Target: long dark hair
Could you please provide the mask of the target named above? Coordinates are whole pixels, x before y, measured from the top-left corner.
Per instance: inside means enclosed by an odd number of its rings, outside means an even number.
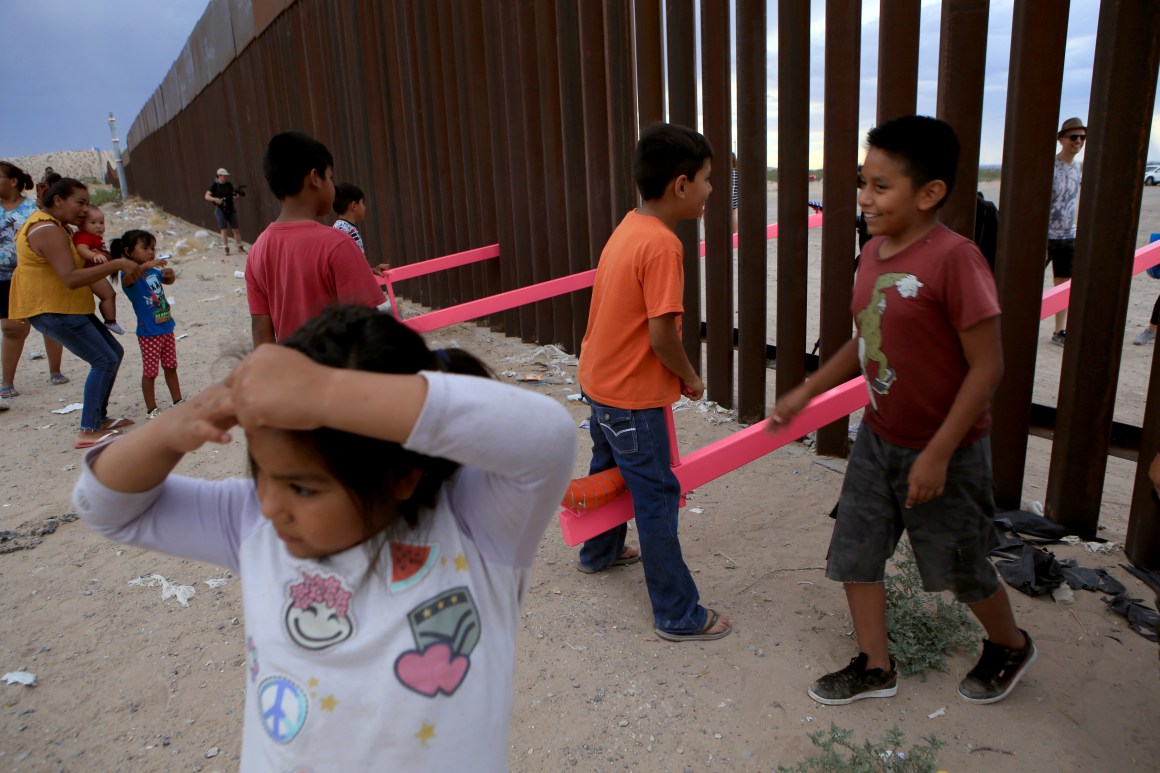
[[[16,181],[17,191],[21,193],[34,187],[34,182],[30,176],[20,168],[8,161],[0,161],[0,170],[2,170],[5,176]]]
[[[328,428],[293,433],[296,437],[318,451],[329,472],[342,484],[359,508],[368,531],[386,522],[389,531],[418,528],[420,511],[434,506],[440,486],[459,468],[458,463],[405,450],[401,444]],[[392,317],[364,306],[334,304],[279,343],[302,353],[319,364],[337,368],[392,374],[413,374],[423,370],[449,372],[482,377],[493,377],[488,368],[471,354],[459,349],[431,351],[421,336]],[[392,484],[417,469],[422,476],[410,499],[395,501]]]
[[[144,243],[147,247],[156,243],[156,238],[151,232],[140,229],[133,229],[124,233],[121,237],[113,239],[110,245],[110,255],[114,258],[128,257],[138,244]]]

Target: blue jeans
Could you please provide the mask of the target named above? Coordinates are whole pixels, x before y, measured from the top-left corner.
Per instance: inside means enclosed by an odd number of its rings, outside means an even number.
[[[108,418],[107,405],[124,353],[123,348],[95,315],[45,313],[30,317],[29,322],[37,331],[58,341],[73,354],[88,363],[91,368],[84,387],[81,420],[81,431],[95,431],[100,429],[103,421]]]
[[[707,610],[700,606],[697,587],[683,559],[678,533],[680,485],[670,465],[668,429],[663,408],[631,410],[602,405],[584,396],[592,409],[590,424],[593,449],[589,475],[617,467],[623,476],[632,497],[646,583],[657,628],[671,633],[691,633],[699,631],[707,621]],[[581,548],[580,561],[583,566],[598,570],[608,568],[623,552],[628,527],[624,524],[586,541]]]

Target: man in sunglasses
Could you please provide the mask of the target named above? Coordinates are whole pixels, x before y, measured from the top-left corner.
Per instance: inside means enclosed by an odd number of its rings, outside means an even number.
[[[1054,164],[1053,183],[1049,217],[1047,263],[1052,264],[1055,287],[1071,279],[1076,235],[1076,219],[1082,174],[1081,166],[1074,159],[1082,151],[1086,141],[1086,127],[1079,117],[1071,117],[1063,123],[1057,135],[1057,139],[1061,147]],[[1051,341],[1060,346],[1065,345],[1067,312],[1066,308],[1055,315],[1055,329]]]

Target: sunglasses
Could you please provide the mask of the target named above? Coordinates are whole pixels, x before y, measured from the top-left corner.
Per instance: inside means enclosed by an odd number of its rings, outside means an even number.
[[[1065,135],[1065,138],[1071,141],[1086,141],[1086,135],[1082,134],[1072,134],[1070,135]]]

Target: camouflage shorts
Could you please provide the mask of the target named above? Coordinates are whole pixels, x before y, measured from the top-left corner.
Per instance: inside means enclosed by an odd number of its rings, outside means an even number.
[[[892,556],[904,530],[908,534],[925,590],[932,591],[951,590],[960,602],[971,603],[987,600],[999,589],[999,576],[987,557],[997,538],[994,516],[989,437],[957,450],[949,462],[944,494],[930,501],[906,510],[909,469],[921,450],[898,446],[881,439],[863,423],[848,462],[827,559],[826,577],[842,583],[883,582],[886,562]]]

